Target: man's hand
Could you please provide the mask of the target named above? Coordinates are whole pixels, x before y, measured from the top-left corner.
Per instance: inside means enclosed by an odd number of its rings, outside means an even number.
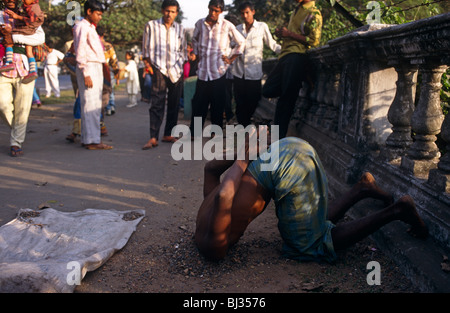
[[[256,127],[251,127],[248,132],[244,131],[245,137],[245,142],[238,147],[237,158],[237,160],[248,162],[255,160],[258,155],[258,132]]]
[[[281,27],[283,28],[277,28],[275,32],[276,35],[281,38],[288,37],[290,36],[290,31],[285,27]]]
[[[6,9],[5,12],[6,13],[12,18],[15,19],[23,19],[22,17],[13,11],[9,9]]]
[[[222,59],[226,64],[231,65],[238,56],[239,55],[234,55],[230,58],[226,57],[228,56],[223,55],[222,58]]]
[[[85,87],[88,88],[88,89],[93,87],[93,83],[91,77],[89,76],[85,76],[84,79],[85,83]]]
[[[289,31],[286,27],[281,27],[283,28],[277,28],[275,32],[276,36],[277,36],[280,38],[290,38],[297,41],[306,46],[308,46],[308,38],[300,34],[298,34],[294,32]]]

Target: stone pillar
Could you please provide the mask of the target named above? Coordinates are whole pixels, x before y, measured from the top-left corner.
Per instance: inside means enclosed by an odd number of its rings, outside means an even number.
[[[438,168],[430,171],[428,182],[433,188],[439,191],[443,192],[450,193],[450,114],[447,114],[442,125],[440,136],[446,143],[446,152],[440,159],[438,164]]]
[[[415,175],[426,174],[431,169],[437,167],[437,163],[440,156],[439,150],[435,142],[437,138],[436,135],[440,133],[442,124],[444,117],[440,104],[441,76],[448,66],[437,65],[430,62],[424,64],[420,67],[420,71],[422,78],[419,99],[417,106],[412,116],[412,121],[411,125],[414,133],[414,142],[407,151],[407,155],[402,158],[402,167]]]
[[[324,115],[324,121],[323,123],[324,127],[334,133],[337,132],[338,118],[338,101],[339,85],[341,74],[341,66],[331,66],[331,74],[329,78],[329,81],[327,89],[327,94],[325,98],[325,102],[327,105],[327,110]]]
[[[411,135],[411,120],[414,110],[414,104],[417,81],[417,66],[411,65],[406,61],[396,59],[388,63],[394,66],[398,76],[396,84],[397,88],[395,97],[388,111],[388,119],[392,126],[392,132],[387,139],[385,147],[381,150],[381,157],[386,160],[389,161],[396,159],[404,155],[405,151],[413,142]]]
[[[313,121],[316,126],[320,126],[322,121],[323,116],[326,110],[327,105],[324,101],[327,91],[327,83],[329,78],[329,74],[326,66],[321,64],[318,68],[318,76],[316,80],[316,84],[314,87],[317,91],[315,97],[317,109],[316,109],[312,118]]]

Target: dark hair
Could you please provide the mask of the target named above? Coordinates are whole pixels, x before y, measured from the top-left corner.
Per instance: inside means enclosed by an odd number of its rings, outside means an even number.
[[[161,8],[164,9],[170,6],[176,6],[177,8],[177,13],[180,9],[180,6],[178,2],[179,1],[173,0],[164,0],[162,3]]]
[[[103,36],[106,32],[106,30],[102,25],[98,25],[96,28],[96,30],[99,36]]]
[[[84,4],[84,12],[86,16],[88,9],[91,9],[92,12],[97,11],[105,12],[105,8],[103,4],[96,0],[87,0]]]
[[[239,6],[238,10],[241,11],[246,10],[244,9],[249,8],[251,10],[255,10],[255,7],[253,3],[249,1],[244,1],[246,2],[241,3]]]
[[[133,60],[135,57],[135,56],[134,52],[129,50],[130,51],[126,51],[126,55],[127,53]]]
[[[213,6],[219,7],[223,12],[224,10],[225,5],[223,0],[210,0],[209,5],[208,3],[208,7]]]
[[[50,48],[52,49],[56,46],[55,45],[52,39],[50,39],[46,41],[46,45]]]

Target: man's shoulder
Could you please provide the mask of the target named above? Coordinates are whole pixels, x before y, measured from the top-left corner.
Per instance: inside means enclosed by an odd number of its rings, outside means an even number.
[[[181,31],[184,31],[185,30],[184,26],[180,23],[176,22],[173,22],[173,26],[174,26]]]
[[[204,23],[206,19],[207,18],[200,18],[200,20],[199,18],[195,24],[195,27],[201,27]]]
[[[262,21],[259,21],[255,20],[254,24],[256,27],[257,28],[265,28],[269,29],[269,27],[267,23]]]
[[[233,23],[228,20],[224,18],[220,18],[219,21],[223,23],[228,27],[231,27],[236,28],[236,27]]]
[[[91,24],[84,18],[82,19],[74,25],[73,30],[76,30],[82,28],[88,27]]]
[[[315,4],[311,6],[306,9],[306,10],[312,14],[319,15],[321,15],[321,12]]]

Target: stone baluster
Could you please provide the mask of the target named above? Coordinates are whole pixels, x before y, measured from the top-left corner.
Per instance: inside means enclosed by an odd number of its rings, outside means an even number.
[[[327,110],[324,115],[324,127],[334,133],[337,131],[338,119],[338,103],[339,85],[341,74],[341,66],[331,66],[331,73],[328,84],[326,96],[324,100],[327,105]]]
[[[395,97],[388,111],[388,119],[392,126],[392,132],[386,140],[386,144],[381,153],[381,157],[388,161],[394,160],[404,155],[405,151],[413,142],[411,135],[411,120],[414,110],[414,105],[417,81],[417,66],[409,64],[409,62],[396,59],[390,61],[388,65],[393,65],[398,75],[396,85],[397,87]]]
[[[327,91],[327,86],[329,79],[329,73],[328,69],[325,65],[321,65],[319,71],[316,88],[317,88],[316,101],[317,105],[317,109],[314,115],[313,120],[316,126],[320,126],[328,104],[325,103],[325,99]]]
[[[441,77],[447,66],[438,65],[428,62],[420,66],[420,72],[422,76],[419,99],[415,110],[412,116],[411,126],[414,133],[414,141],[407,151],[407,154],[402,159],[401,167],[416,175],[426,175],[430,169],[437,167],[438,158],[440,157],[440,152],[435,142],[437,139],[436,135],[440,132],[444,116],[440,104]]]
[[[447,114],[442,124],[441,131],[440,135],[442,139],[446,144],[445,148],[446,152],[440,159],[437,169],[431,169],[429,176],[428,183],[435,189],[442,192],[450,193],[450,114]]]
[[[315,78],[312,86],[310,86],[309,99],[309,103],[310,103],[307,114],[306,115],[306,120],[309,121],[313,121],[314,119],[315,114],[318,108],[318,104],[317,101],[319,89],[318,87],[319,83],[320,74],[321,72],[319,68],[315,73],[316,77]]]

